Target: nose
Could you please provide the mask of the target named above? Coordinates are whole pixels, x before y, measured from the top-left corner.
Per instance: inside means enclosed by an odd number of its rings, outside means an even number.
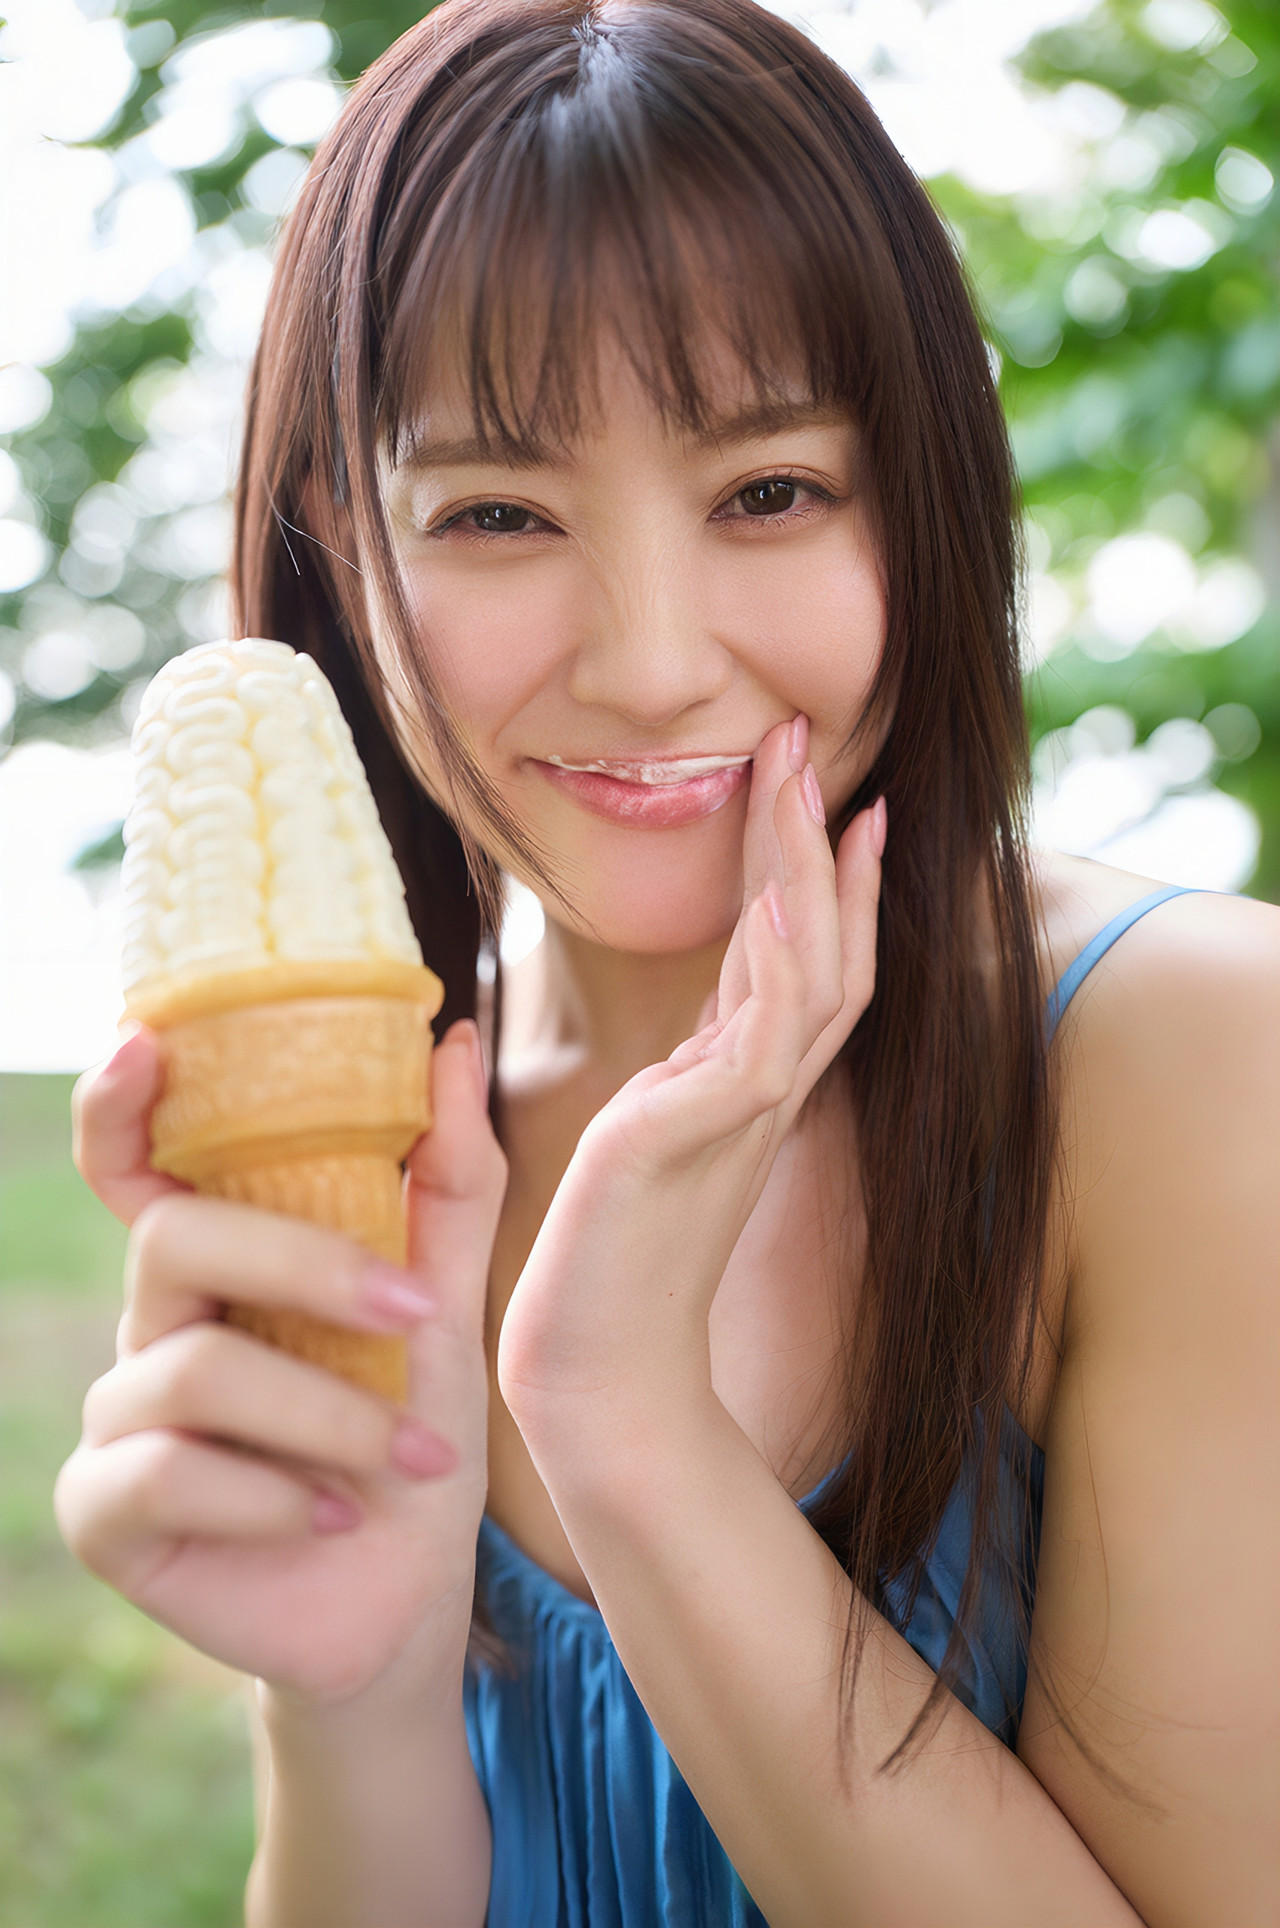
[[[597,577],[597,593],[569,669],[569,688],[574,700],[586,707],[609,710],[644,729],[658,729],[724,694],[732,679],[735,665],[729,644],[714,633],[693,561],[674,544],[656,543],[613,556]]]

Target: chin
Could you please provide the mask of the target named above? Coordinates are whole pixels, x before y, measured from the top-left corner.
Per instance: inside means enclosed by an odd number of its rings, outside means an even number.
[[[655,879],[620,880],[615,884],[593,879],[587,888],[567,893],[574,914],[568,916],[561,906],[552,907],[555,919],[588,940],[620,953],[657,956],[691,953],[728,942],[741,909],[741,880],[727,886],[722,878],[711,883],[672,878],[666,885]]]
[[[550,900],[548,913],[564,927],[611,950],[638,955],[667,955],[693,952],[728,941],[742,910],[742,849],[745,808],[740,806],[687,829],[664,832],[638,831],[603,825],[572,823],[567,837],[562,822],[529,824],[532,841],[548,853],[556,879],[562,880],[568,910]],[[534,884],[546,903],[546,891]]]

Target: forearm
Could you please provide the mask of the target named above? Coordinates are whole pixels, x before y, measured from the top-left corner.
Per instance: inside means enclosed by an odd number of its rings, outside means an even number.
[[[632,1428],[615,1403],[608,1426],[583,1432],[583,1411],[530,1425],[532,1450],[633,1682],[684,1777],[773,1928],[932,1928],[1137,1928],[1137,1916],[1033,1775],[954,1699],[916,1758],[888,1775],[877,1770],[905,1734],[933,1679],[927,1666],[872,1609],[843,1765],[837,1747],[840,1648],[849,1600],[848,1581],[735,1422],[709,1394],[682,1407],[668,1397]]]
[[[397,1680],[355,1702],[324,1708],[303,1705],[258,1686],[263,1732],[260,1842],[246,1896],[246,1928],[426,1928],[483,1928],[488,1903],[491,1851],[489,1816],[469,1755],[463,1715],[461,1665],[457,1662],[435,1674],[428,1687],[408,1690]]]

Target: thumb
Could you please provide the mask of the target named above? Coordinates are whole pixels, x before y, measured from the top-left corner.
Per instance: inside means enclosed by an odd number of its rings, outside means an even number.
[[[149,1118],[164,1079],[156,1034],[137,1026],[107,1061],[79,1078],[72,1097],[73,1156],[80,1175],[112,1213],[126,1225],[131,1225],[148,1204],[167,1193],[186,1189],[175,1180],[151,1169]]]
[[[507,1161],[494,1135],[488,1116],[488,1094],[477,1025],[471,1020],[460,1020],[452,1026],[432,1055],[432,1128],[416,1143],[407,1164],[408,1263],[424,1279],[439,1309],[431,1325],[451,1329],[467,1339],[483,1340],[485,1301],[491,1254],[507,1178]]]

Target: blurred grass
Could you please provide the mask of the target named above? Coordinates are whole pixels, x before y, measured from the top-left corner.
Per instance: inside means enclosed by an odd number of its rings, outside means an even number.
[[[78,1179],[70,1160],[69,1077],[0,1075],[0,1921],[8,1928],[230,1928],[242,1918],[242,1887],[252,1848],[252,1810],[243,1689],[238,1677],[193,1652],[83,1571],[61,1545],[50,1501],[56,1472],[79,1436],[79,1405],[88,1383],[111,1363],[125,1235]]]

